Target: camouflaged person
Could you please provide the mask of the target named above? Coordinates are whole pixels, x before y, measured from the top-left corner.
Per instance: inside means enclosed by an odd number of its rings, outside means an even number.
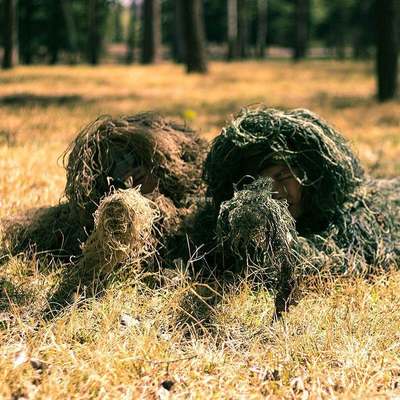
[[[147,268],[158,266],[167,261],[163,255],[169,251],[164,246],[169,237],[181,234],[185,218],[192,212],[203,191],[201,176],[201,168],[208,144],[187,127],[165,119],[154,113],[143,113],[121,119],[100,118],[83,130],[75,140],[68,155],[66,195],[70,205],[71,213],[79,219],[82,225],[91,226],[94,222],[94,230],[83,247],[84,261],[88,267],[101,265],[105,272],[110,272],[118,265],[130,268],[134,264],[141,265],[146,258]]]
[[[214,209],[216,238],[214,245],[223,249],[225,263],[220,263],[220,269],[258,274],[269,286],[277,291],[277,313],[284,310],[299,279],[312,275],[330,275],[368,274],[398,266],[400,250],[400,179],[374,179],[366,174],[342,135],[317,115],[305,109],[298,109],[287,111],[259,107],[243,110],[231,121],[213,141],[205,163],[204,176],[212,201],[210,209]]]
[[[201,167],[206,153],[207,143],[186,126],[168,120],[155,113],[142,113],[131,116],[118,118],[102,116],[81,130],[64,155],[67,178],[64,201],[58,206],[39,210],[20,232],[16,239],[18,249],[25,249],[30,246],[36,251],[49,251],[53,254],[67,257],[84,255],[80,262],[85,268],[107,274],[117,267],[137,267],[141,264],[160,264],[164,246],[164,239],[181,231],[183,221],[193,210],[198,199],[204,191],[201,176]]]

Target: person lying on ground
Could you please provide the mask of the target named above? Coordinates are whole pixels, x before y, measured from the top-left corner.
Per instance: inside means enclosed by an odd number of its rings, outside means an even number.
[[[204,190],[201,177],[201,166],[206,153],[207,143],[186,126],[168,120],[155,113],[149,112],[121,118],[100,117],[81,130],[66,152],[65,161],[67,179],[64,200],[58,206],[42,209],[22,224],[14,238],[14,252],[23,251],[29,248],[34,252],[48,252],[52,255],[65,256],[68,261],[71,256],[80,256],[83,250],[83,262],[87,271],[101,266],[108,273],[120,263],[142,259],[162,252],[164,237],[179,231],[183,220],[192,210]]]
[[[316,114],[304,109],[284,111],[262,107],[242,110],[222,131],[213,141],[205,163],[204,172],[208,193],[212,200],[205,209],[209,215],[214,215],[207,230],[214,224],[215,240],[210,241],[208,235],[203,236],[206,251],[220,254],[216,269],[224,271],[245,272],[259,275],[272,288],[278,291],[277,309],[284,310],[296,283],[303,277],[318,274],[340,275],[359,274],[366,275],[398,266],[400,251],[400,182],[399,178],[376,180],[367,175],[341,134]]]

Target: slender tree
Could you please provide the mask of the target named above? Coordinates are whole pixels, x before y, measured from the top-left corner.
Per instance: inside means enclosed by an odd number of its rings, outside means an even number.
[[[183,18],[183,14],[182,3],[184,0],[173,0],[174,10],[173,9],[174,15],[173,19],[174,23],[174,31],[172,51],[174,60],[178,63],[183,63],[185,60],[185,42],[183,22],[184,22]]]
[[[17,29],[16,6],[17,0],[3,0],[3,42],[3,47],[4,51],[3,53],[2,68],[7,69],[12,68],[17,62]]]
[[[186,64],[188,73],[196,72],[197,73],[207,73],[207,63],[205,43],[205,37],[203,17],[203,5],[202,0],[183,0],[182,5],[184,27],[185,43],[186,47],[185,52]]]
[[[128,30],[127,43],[127,49],[126,60],[127,64],[131,64],[134,61],[135,57],[135,52],[137,36],[136,34],[137,26],[137,6],[135,1],[132,1],[130,8],[130,14]]]
[[[300,60],[306,56],[308,43],[309,31],[310,9],[310,0],[295,0],[295,10],[294,33],[294,47],[293,56],[294,60]]]
[[[143,64],[150,64],[159,61],[161,54],[161,5],[160,0],[144,0],[143,4],[142,27],[143,25],[142,40],[142,53],[141,60]]]
[[[377,46],[376,65],[378,89],[378,100],[385,101],[394,98],[396,94],[398,77],[398,30],[399,0],[376,0],[376,7],[377,33]]]
[[[99,61],[101,49],[101,44],[100,21],[100,0],[88,0],[88,29],[87,52],[87,58],[89,63],[93,65],[98,65]]]
[[[122,7],[121,2],[117,1],[114,6],[113,12],[114,26],[114,34],[113,41],[117,43],[119,43],[123,42],[123,37],[122,16]]]
[[[227,25],[228,47],[228,53],[227,57],[229,61],[238,58],[238,0],[227,0]]]
[[[356,59],[366,59],[371,57],[371,49],[374,44],[374,40],[376,36],[376,29],[374,29],[374,21],[375,17],[373,0],[364,0],[361,2],[356,2],[352,8],[352,14],[348,25],[352,27],[352,56]]]
[[[256,56],[260,58],[264,58],[265,56],[266,43],[267,29],[267,20],[268,4],[268,0],[257,0],[257,31],[256,52]]]
[[[62,13],[64,18],[67,34],[68,47],[70,52],[72,55],[71,62],[75,64],[76,60],[78,51],[78,36],[76,27],[75,20],[72,8],[72,4],[70,0],[59,0],[61,4]],[[57,59],[58,57],[58,52],[59,48],[57,44],[55,44],[55,49],[57,53]]]
[[[326,8],[327,15],[326,17],[329,35],[328,38],[329,46],[333,48],[338,59],[344,59],[346,55],[346,48],[350,38],[352,36],[350,31],[351,25],[350,26],[351,8],[348,0],[335,0],[327,3]]]
[[[238,51],[240,58],[244,59],[248,57],[249,53],[248,44],[249,46],[249,7],[248,0],[238,0]]]
[[[25,0],[23,4],[19,3],[18,18],[19,59],[20,63],[26,64],[28,65],[32,63],[33,51],[33,25],[34,13],[33,0]]]

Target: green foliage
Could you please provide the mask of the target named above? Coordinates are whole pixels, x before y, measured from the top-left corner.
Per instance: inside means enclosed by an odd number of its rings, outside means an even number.
[[[28,64],[34,62],[45,62],[56,63],[59,59],[60,53],[66,53],[75,52],[84,53],[87,47],[88,37],[88,1],[74,0],[68,3],[68,7],[64,7],[62,1],[46,0],[28,0],[18,2],[18,20],[19,49],[22,62]],[[117,27],[107,25],[107,20],[116,15],[118,8],[118,2],[114,0],[98,0],[98,17],[97,22],[100,35],[108,40],[115,38]],[[72,24],[68,26],[67,17]]]
[[[19,50],[22,63],[42,62],[48,57],[53,60],[55,51],[59,51],[68,50],[68,40],[65,23],[61,7],[59,1],[43,0],[29,0],[27,1],[18,3]]]
[[[357,57],[368,56],[370,49],[374,44],[375,37],[374,4],[372,0],[361,1],[351,0],[342,0],[333,2],[326,0],[315,0],[316,4],[313,10],[314,19],[313,30],[313,37],[330,48],[334,49],[339,57],[345,57],[345,48],[349,46],[353,48],[353,55]]]

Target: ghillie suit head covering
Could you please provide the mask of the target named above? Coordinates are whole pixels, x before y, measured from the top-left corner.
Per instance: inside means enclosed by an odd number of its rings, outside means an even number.
[[[160,193],[170,199],[177,208],[189,206],[191,196],[198,195],[201,187],[201,167],[206,151],[206,142],[198,137],[195,133],[186,127],[164,119],[160,115],[153,113],[142,113],[133,116],[117,119],[106,116],[99,118],[81,131],[68,150],[68,159],[66,164],[67,178],[65,194],[70,204],[72,212],[78,214],[82,224],[89,226],[93,225],[93,214],[99,204],[102,197],[110,192],[111,187],[119,189],[129,189],[132,185],[129,180],[124,180],[124,172],[142,167],[155,178]]]
[[[127,267],[132,267],[137,270],[141,263],[156,253],[156,241],[154,233],[156,219],[160,219],[159,210],[155,203],[141,195],[139,189],[127,189],[115,193],[103,199],[95,213],[95,228],[83,247],[83,262],[85,271],[101,270],[102,275],[109,274],[121,261]]]
[[[332,127],[312,112],[302,109],[286,111],[258,107],[254,109],[244,109],[227,125],[213,142],[205,163],[204,177],[208,185],[208,190],[217,205],[233,196],[234,186],[244,181],[244,177],[249,175],[256,177],[266,166],[279,162],[286,164],[293,172],[303,187],[303,195],[304,211],[303,216],[297,223],[297,229],[302,232],[317,233],[327,227],[349,196],[361,184],[363,177],[363,170],[342,136]]]

